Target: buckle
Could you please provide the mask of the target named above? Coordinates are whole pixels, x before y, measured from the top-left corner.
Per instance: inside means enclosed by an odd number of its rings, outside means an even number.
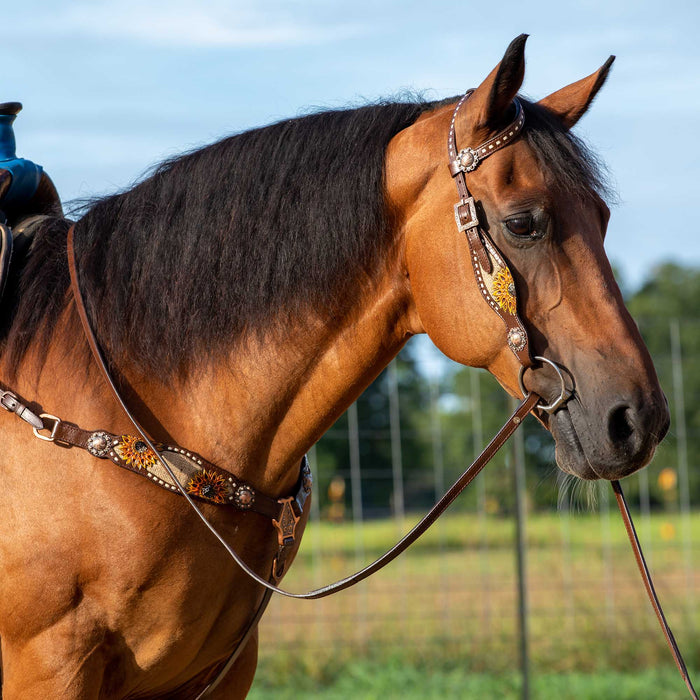
[[[54,421],[54,423],[49,436],[45,436],[40,433],[40,430],[49,430],[49,427],[42,424],[41,428],[34,427],[33,430],[35,437],[48,442],[54,442],[56,433],[58,426],[61,422],[61,418],[49,414],[44,413],[40,414],[41,419],[46,420],[46,419]]]
[[[295,497],[282,498],[277,501],[281,506],[281,511],[279,516],[279,520],[272,518],[272,522],[278,532],[278,542],[281,547],[292,545],[295,541],[295,532],[296,526],[302,515],[297,515],[293,506],[296,501]]]
[[[459,231],[463,232],[471,228],[477,227],[479,223],[475,205],[474,198],[470,196],[466,199],[463,199],[454,205],[455,220]],[[469,221],[463,222],[463,214],[466,208],[470,217]]]

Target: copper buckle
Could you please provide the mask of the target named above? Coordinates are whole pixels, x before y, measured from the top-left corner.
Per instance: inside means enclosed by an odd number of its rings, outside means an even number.
[[[293,506],[295,500],[294,496],[282,499],[278,499],[278,503],[282,506],[279,518],[280,520],[272,519],[272,522],[278,532],[278,542],[281,547],[293,544],[295,541],[295,532],[296,526],[302,515],[297,515]]]

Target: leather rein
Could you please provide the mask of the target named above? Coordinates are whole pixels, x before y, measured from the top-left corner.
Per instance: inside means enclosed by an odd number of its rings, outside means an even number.
[[[87,431],[49,414],[36,415],[10,391],[0,391],[0,405],[30,424],[38,438],[87,450],[90,454],[147,477],[160,487],[181,495],[240,568],[265,589],[263,599],[236,647],[216,676],[196,698],[201,700],[211,693],[230,669],[256,627],[273,592],[295,599],[319,599],[348,588],[369,577],[392,561],[423,535],[500,449],[534,408],[551,414],[571,398],[558,365],[548,358],[531,356],[527,332],[517,313],[517,299],[513,277],[503,256],[480,224],[475,202],[468,189],[465,175],[474,171],[484,159],[514,141],[524,127],[525,118],[520,101],[514,99],[515,117],[505,129],[475,148],[467,147],[457,152],[455,123],[459,110],[473,91],[469,90],[459,101],[452,116],[448,140],[449,168],[457,186],[459,200],[455,205],[455,220],[459,232],[465,233],[476,281],[484,300],[504,322],[506,343],[521,364],[519,380],[525,397],[504,425],[476,459],[416,526],[383,555],[356,573],[317,589],[302,593],[289,592],[276,586],[285,571],[287,557],[296,543],[296,526],[302,517],[312,484],[308,462],[303,458],[296,492],[285,498],[274,498],[263,493],[196,453],[177,446],[154,443],[127,406],[113,380],[89,320],[79,282],[74,249],[74,226],[68,231],[67,252],[72,292],[85,336],[103,377],[138,435],[116,435],[102,430]],[[269,517],[277,532],[278,548],[268,581],[251,569],[214,528],[197,504],[196,500],[257,512]],[[698,700],[680,651],[661,607],[619,481],[611,481],[612,486],[644,585],[677,666],[692,698]],[[549,405],[540,404],[541,397],[532,392],[527,394],[522,379],[525,370],[536,362],[545,362],[556,371],[561,382],[561,395]]]

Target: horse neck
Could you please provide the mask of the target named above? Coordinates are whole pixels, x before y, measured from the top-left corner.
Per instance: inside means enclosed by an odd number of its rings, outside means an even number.
[[[411,334],[413,307],[403,276],[396,268],[364,294],[359,294],[353,310],[331,325],[320,319],[290,329],[281,340],[276,334],[265,340],[252,341],[226,363],[212,369],[201,377],[190,396],[198,404],[189,414],[193,426],[191,442],[211,446],[207,457],[271,493],[289,492],[298,477],[299,463],[303,455],[362,392],[399,351]],[[173,415],[167,424],[174,425],[177,418]]]
[[[187,375],[187,379],[171,381],[143,374],[133,367],[119,367],[126,402],[154,439],[188,448],[271,494],[289,492],[298,477],[298,465],[303,455],[395,356],[412,333],[413,304],[397,255],[382,277],[357,296],[357,301],[345,316],[331,325],[320,319],[291,326],[286,332],[248,341],[230,357]],[[30,349],[11,388],[39,409],[90,430],[102,429],[115,433],[134,433],[133,427],[113,397],[90,354],[71,305],[60,320],[49,351],[40,363],[37,353]],[[16,420],[15,429],[19,431],[28,427]],[[8,376],[0,362],[0,376]]]

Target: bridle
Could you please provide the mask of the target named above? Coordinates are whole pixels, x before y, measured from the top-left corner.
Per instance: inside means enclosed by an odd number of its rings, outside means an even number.
[[[553,360],[540,356],[532,356],[527,331],[517,312],[517,296],[513,277],[503,256],[480,224],[476,204],[467,187],[466,174],[474,172],[484,160],[516,139],[524,127],[525,115],[518,99],[514,98],[515,114],[512,122],[495,136],[474,148],[467,147],[457,151],[455,125],[458,113],[473,91],[469,90],[454,108],[448,139],[449,168],[457,187],[459,199],[454,208],[458,231],[466,235],[476,282],[484,300],[504,322],[506,343],[520,363],[519,382],[524,398],[505,424],[477,458],[418,524],[387,552],[360,571],[323,587],[303,593],[292,593],[276,586],[285,571],[287,558],[297,543],[296,526],[302,517],[311,487],[311,475],[305,458],[302,462],[299,479],[294,495],[277,499],[260,492],[231,473],[194,452],[181,447],[154,443],[127,406],[112,378],[88,317],[79,281],[74,248],[74,224],[68,232],[67,250],[72,292],[83,330],[95,360],[111,391],[136,430],[137,435],[116,435],[103,430],[87,431],[50,414],[35,415],[12,391],[0,391],[0,406],[32,425],[36,437],[58,444],[77,447],[148,478],[162,488],[181,495],[240,568],[265,590],[262,601],[236,647],[216,676],[196,698],[202,700],[217,686],[232,666],[258,624],[272,593],[299,599],[319,599],[353,586],[381,569],[403,552],[427,530],[486,465],[533,409],[551,414],[562,407],[570,397],[561,369]],[[262,513],[270,518],[277,532],[278,548],[268,581],[253,571],[215,529],[197,505],[194,499]],[[646,589],[679,670],[693,698],[698,699],[679,650],[657,598],[619,482],[613,480],[612,484]],[[560,396],[549,404],[538,403],[542,397],[525,389],[522,375],[536,362],[544,363],[555,369],[561,384]]]

